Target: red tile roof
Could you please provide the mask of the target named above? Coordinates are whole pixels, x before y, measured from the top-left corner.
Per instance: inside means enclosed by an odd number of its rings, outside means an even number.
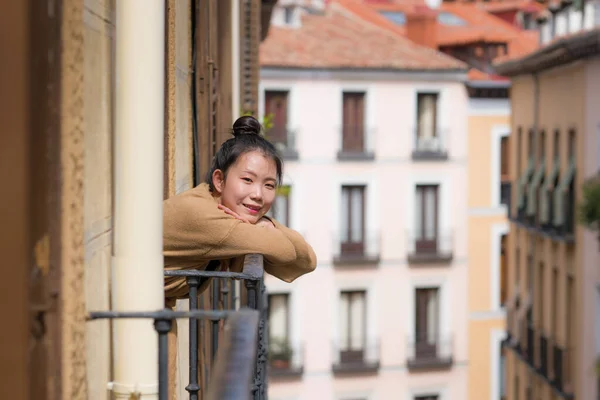
[[[467,66],[462,62],[435,50],[418,45],[403,37],[378,26],[367,19],[362,19],[344,7],[346,0],[332,0],[323,15],[309,14],[302,15],[301,28],[292,28],[271,26],[268,37],[260,45],[260,64],[264,67],[331,68],[351,68],[409,70],[467,70]]]
[[[442,3],[440,11],[449,13],[463,20],[466,24],[462,26],[437,25],[437,46],[444,47],[466,45],[479,42],[498,43],[506,43],[509,57],[518,57],[531,52],[538,48],[538,33],[534,31],[523,31],[503,20],[490,14],[484,10],[480,3],[454,3]],[[406,14],[414,10],[415,6],[420,6],[424,4],[424,0],[390,0],[386,2],[379,2],[367,1],[360,4],[353,0],[337,0],[345,7],[360,17],[392,32],[397,34],[406,35],[405,27],[392,22],[380,14],[381,11],[393,11],[402,12]],[[472,74],[473,78],[478,77],[482,79],[488,79],[478,74]]]

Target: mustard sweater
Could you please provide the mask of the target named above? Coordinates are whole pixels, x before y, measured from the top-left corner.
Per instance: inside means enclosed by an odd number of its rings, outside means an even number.
[[[221,260],[220,270],[228,269],[235,272],[242,272],[244,254],[258,253],[263,254],[265,271],[286,282],[290,282],[316,268],[316,257],[312,248],[300,234],[272,219],[276,229],[270,229],[240,221],[218,209],[218,200],[211,195],[208,184],[204,183],[194,188],[165,200],[163,204],[163,251],[166,270],[205,269],[210,260]],[[188,290],[185,277],[165,277],[165,295],[168,300],[187,296]],[[200,291],[206,289],[208,281],[200,287]]]

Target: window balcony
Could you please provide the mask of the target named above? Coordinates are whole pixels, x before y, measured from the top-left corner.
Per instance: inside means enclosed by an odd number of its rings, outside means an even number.
[[[89,321],[108,319],[149,319],[154,321],[154,327],[158,335],[158,400],[169,400],[169,341],[168,336],[175,319],[189,319],[189,383],[185,388],[191,398],[197,399],[199,395],[203,397],[208,391],[208,398],[213,399],[230,398],[234,392],[237,399],[242,393],[249,398],[266,398],[266,363],[268,351],[267,336],[265,330],[267,311],[265,288],[262,282],[264,272],[262,255],[252,254],[245,257],[243,271],[239,273],[227,271],[218,271],[219,261],[212,261],[205,270],[165,270],[165,277],[183,277],[186,281],[189,291],[189,311],[175,311],[168,309],[147,312],[91,311],[88,317]],[[199,372],[199,320],[203,320],[205,324],[209,324],[210,348],[214,364],[212,370],[215,375],[210,377],[210,384],[204,389]],[[206,310],[199,307],[198,290],[205,281],[212,278],[220,278],[212,281],[213,286],[211,303],[214,305],[212,310]],[[242,280],[244,293],[231,293],[234,300],[239,294],[247,300],[242,309],[237,309],[236,301],[229,302],[230,287],[235,292],[236,285],[225,285],[224,282],[230,283],[233,279]],[[220,334],[220,326],[223,320],[227,320],[225,330]],[[218,307],[222,300],[223,308]],[[254,383],[248,388],[249,381]]]
[[[371,161],[375,159],[375,129],[366,127],[361,125],[348,125],[342,127],[339,134],[340,140],[337,155],[337,159],[340,161]]]
[[[436,129],[434,135],[420,135],[417,129],[414,133],[414,141],[412,155],[413,161],[444,161],[448,159],[448,151],[446,130]]]
[[[538,367],[539,365],[538,371],[543,377],[548,378],[548,340],[545,335],[540,333],[539,338],[539,362]]]
[[[337,265],[370,265],[378,264],[380,259],[380,237],[379,232],[372,232],[368,233],[360,232],[350,232],[344,235],[338,234],[334,236],[334,242],[333,263]]]
[[[301,377],[304,371],[304,355],[303,346],[299,345],[293,345],[286,339],[270,338],[269,343],[268,361],[269,377],[276,378],[297,378]]]
[[[528,323],[526,327],[526,339],[525,358],[530,366],[535,367],[535,331],[533,325]]]
[[[501,204],[506,206],[508,214],[510,215],[511,205],[511,203],[512,185],[510,181],[504,181],[506,182],[501,182],[500,189],[500,202]]]
[[[416,338],[411,338],[408,340],[407,357],[407,364],[409,371],[414,372],[430,370],[450,369],[453,363],[453,342],[450,335],[441,335],[433,333],[417,333]]]
[[[345,339],[334,345],[333,352],[332,372],[337,375],[348,374],[370,374],[375,373],[379,370],[380,364],[380,348],[379,341],[375,339],[369,340],[358,338],[354,339]]]
[[[558,344],[554,343],[552,347],[552,374],[551,374],[553,386],[564,396],[562,397],[572,396],[573,392],[573,377],[572,373],[573,353],[571,349],[566,349]]]
[[[426,232],[420,230],[407,233],[408,240],[407,247],[408,262],[412,265],[447,264],[451,263],[453,256],[454,238],[451,231],[447,231],[440,235],[438,231]]]
[[[272,128],[267,132],[266,136],[273,144],[280,153],[284,160],[298,160],[299,156],[296,145],[297,132],[288,128],[284,129],[278,128]]]

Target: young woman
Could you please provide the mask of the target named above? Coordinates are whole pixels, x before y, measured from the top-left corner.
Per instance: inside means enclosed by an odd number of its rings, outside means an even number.
[[[233,137],[223,144],[214,158],[205,182],[194,188],[164,201],[164,234],[163,249],[166,270],[205,269],[210,260],[221,260],[220,268],[240,272],[243,264],[243,256],[252,253],[263,254],[265,271],[287,282],[291,282],[300,276],[314,270],[316,266],[316,257],[313,250],[300,234],[265,216],[274,201],[277,186],[281,183],[283,163],[274,146],[260,134],[261,125],[254,117],[245,116],[238,119],[233,126]],[[165,277],[165,296],[169,303],[188,295],[186,280],[182,277]],[[205,290],[207,281],[199,291]]]

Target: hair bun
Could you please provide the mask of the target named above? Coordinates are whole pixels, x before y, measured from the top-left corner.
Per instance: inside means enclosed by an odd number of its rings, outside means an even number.
[[[251,116],[243,116],[234,121],[232,133],[235,138],[242,135],[260,135],[261,129],[262,128],[260,122],[255,118]]]

